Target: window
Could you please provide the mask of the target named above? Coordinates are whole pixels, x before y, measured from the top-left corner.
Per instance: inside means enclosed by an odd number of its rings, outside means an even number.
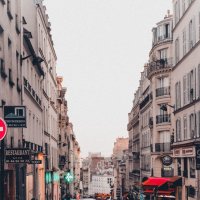
[[[183,57],[186,53],[186,30],[184,28],[183,33]]]
[[[185,1],[186,0],[182,0],[182,14],[184,14],[186,8]]]
[[[200,63],[198,66],[198,96],[200,99]]]
[[[188,158],[183,158],[183,177],[188,177]]]
[[[189,93],[190,99],[189,99],[191,103],[193,101],[195,97],[194,82],[194,73],[192,69],[189,75],[189,81],[188,79],[189,85],[189,91],[190,95]]]
[[[158,134],[160,134],[160,145],[161,143],[160,147],[161,149],[160,150],[164,152],[169,152],[170,150],[170,132],[166,131],[162,131]]]
[[[176,83],[175,87],[175,91],[176,105],[176,109],[179,109],[181,106],[181,88],[180,81]]]
[[[179,61],[179,41],[178,37],[175,41],[175,63],[176,65]]]
[[[195,167],[196,169],[195,162],[195,158],[189,158],[189,162],[190,168],[189,166],[190,170],[190,178],[195,178],[196,177],[195,174]]]
[[[200,11],[199,13],[199,41],[200,39]]]
[[[162,59],[166,60],[167,58],[167,49],[163,49],[159,51],[160,53],[160,59]]]
[[[190,73],[187,74],[187,89],[188,93],[187,91],[188,95],[188,102],[192,102],[195,98],[195,92],[194,81],[195,77],[194,70],[191,70]]]
[[[176,141],[180,141],[181,139],[181,121],[182,120],[178,119],[176,121]]]
[[[195,38],[196,37],[195,34],[196,33],[195,26],[195,18],[194,18],[190,20],[189,25],[189,49],[191,49],[194,45],[196,43]]]
[[[193,29],[191,28],[193,28],[193,24],[192,20],[190,20],[189,27],[189,48],[190,50],[193,46],[193,38],[192,37],[193,33]]]
[[[200,110],[198,113],[198,119],[197,124],[198,128],[197,137],[200,137]]]
[[[195,132],[195,114],[192,113],[190,116],[190,137],[191,139],[196,137]]]
[[[177,158],[177,170],[178,176],[181,176],[181,158]]]
[[[183,78],[183,105],[186,105],[187,103],[187,78],[186,74]]]
[[[164,26],[165,30],[165,33],[164,38],[169,38],[170,34],[169,29],[169,24],[165,24]]]
[[[175,24],[177,24],[179,20],[180,16],[180,0],[177,0],[175,3],[174,7],[175,19]]]
[[[184,132],[184,140],[188,139],[187,138],[187,117],[185,115],[183,120]]]

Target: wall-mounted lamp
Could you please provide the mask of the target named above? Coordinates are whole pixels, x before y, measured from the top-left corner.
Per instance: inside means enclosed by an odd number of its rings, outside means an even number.
[[[35,65],[39,64],[44,61],[41,57],[37,56],[29,55],[25,57],[22,57],[21,55],[20,61],[22,66],[23,59],[24,60],[25,60],[30,57],[33,57],[33,62],[32,60],[33,65]]]
[[[164,104],[160,106],[160,109],[164,111],[167,111],[167,106],[171,107],[171,108],[175,109],[175,106],[173,106],[168,104]]]
[[[3,108],[6,103],[4,100],[1,100],[1,103],[0,108]]]

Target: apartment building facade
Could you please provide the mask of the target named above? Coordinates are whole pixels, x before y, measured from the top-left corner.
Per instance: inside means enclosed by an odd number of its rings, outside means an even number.
[[[172,82],[171,78],[172,66],[173,66],[172,59],[173,55],[172,52],[172,40],[173,18],[169,11],[163,20],[157,23],[157,26],[152,29],[153,35],[152,48],[149,54],[149,62],[147,70],[147,76],[150,81],[150,85],[152,93],[152,99],[151,116],[153,116],[152,120],[151,147],[151,175],[158,177],[172,177],[174,174],[174,168],[173,164],[166,166],[163,163],[163,159],[172,157],[171,144],[171,140],[172,128],[171,123],[173,120],[173,110],[171,106],[172,102],[171,101],[171,82]]]
[[[128,145],[129,153],[129,189],[134,191],[140,181],[140,140],[139,121],[140,111],[139,107],[140,93],[140,88],[138,88],[134,95],[133,106],[130,113],[128,114],[129,122],[127,126],[127,128],[129,135],[129,147]]]
[[[140,110],[139,114],[140,118],[139,128],[140,136],[140,156],[141,162],[140,160],[141,168],[141,176],[140,180],[144,178],[144,177],[148,177],[151,176],[151,151],[150,146],[151,142],[150,138],[151,134],[151,128],[149,125],[150,119],[152,115],[152,108],[151,110],[152,103],[152,99],[153,99],[151,90],[150,83],[147,77],[147,67],[145,64],[143,72],[141,74],[140,87],[140,97],[139,106]]]
[[[4,198],[13,200],[18,199],[60,199],[61,194],[60,189],[60,178],[59,159],[58,154],[67,155],[68,161],[65,169],[69,168],[70,159],[78,160],[75,167],[76,177],[80,176],[78,169],[80,167],[79,162],[80,148],[78,142],[72,138],[67,131],[68,117],[65,116],[64,123],[66,130],[58,131],[58,113],[60,110],[56,108],[58,99],[57,92],[56,67],[56,61],[57,59],[53,44],[51,33],[51,27],[45,7],[42,3],[42,1],[22,0],[13,1],[9,0],[2,0],[0,3],[0,82],[1,88],[0,92],[0,117],[4,118],[3,109],[7,106],[24,106],[24,110],[26,114],[26,127],[20,128],[8,128],[7,135],[4,140],[4,148],[28,149],[31,153],[29,158],[35,162],[27,163],[10,163],[6,162],[4,165],[4,180]],[[59,133],[62,133],[62,140],[67,138],[66,142],[69,146],[65,149],[61,148],[59,152]],[[62,106],[62,114],[66,115],[67,107],[67,103],[64,99]],[[74,147],[75,154],[69,155],[70,149],[72,152]],[[61,88],[60,94],[65,91],[65,88]],[[70,144],[70,137],[72,142]]]
[[[200,112],[200,105],[199,101],[200,89],[200,61],[199,57],[200,47],[200,0],[181,1],[173,0],[174,15],[173,20],[174,24],[173,29],[173,39],[174,65],[172,75],[172,101],[175,106],[174,113],[174,121],[173,125],[174,131],[173,156],[175,161],[175,174],[182,177],[183,186],[179,187],[176,195],[177,199],[200,199],[199,180],[199,172],[196,167],[198,161],[196,155],[195,147],[199,144],[200,128],[199,130]]]
[[[3,118],[4,114],[4,106],[18,106],[22,105],[22,75],[22,68],[20,64],[20,56],[22,44],[22,29],[20,21],[21,15],[21,0],[14,3],[10,1],[0,1],[0,11],[1,15],[0,20],[0,83],[1,87],[0,92],[0,117]],[[15,165],[9,163],[5,163],[4,168],[4,180],[3,184],[4,188],[4,197],[12,200],[25,195],[26,191],[25,187],[20,187],[17,182],[24,184],[25,180],[25,165],[21,164]],[[22,148],[23,130],[22,128],[8,128],[6,136],[4,140],[4,145],[1,141],[1,148],[18,148]],[[2,196],[2,190],[1,193]]]
[[[155,27],[151,30],[153,34],[152,47],[149,54],[149,62],[145,64],[144,69],[141,75],[138,91],[139,89],[139,97],[135,96],[134,101],[138,102],[139,106],[139,123],[140,147],[139,151],[140,159],[140,179],[138,190],[136,182],[132,184],[136,191],[131,190],[132,194],[141,194],[141,189],[143,190],[142,194],[144,194],[148,200],[148,198],[163,197],[161,196],[168,197],[172,196],[175,197],[182,185],[182,178],[176,174],[176,162],[174,158],[174,154],[172,148],[175,148],[171,145],[175,133],[174,122],[175,122],[174,118],[175,116],[173,98],[175,90],[173,81],[177,79],[178,74],[173,76],[173,59],[174,55],[173,46],[173,17],[168,10],[168,12],[164,19],[157,23]],[[159,192],[154,190],[157,181],[156,177],[168,187],[171,186],[167,190],[163,185],[163,189],[159,189]],[[180,93],[177,94],[177,99],[180,100]],[[133,108],[135,114],[138,112]],[[129,138],[130,141],[133,138]],[[133,169],[137,171],[137,168]]]

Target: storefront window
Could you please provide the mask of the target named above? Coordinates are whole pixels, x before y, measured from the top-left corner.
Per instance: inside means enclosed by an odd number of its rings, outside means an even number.
[[[190,178],[195,178],[195,159],[193,158],[189,158],[190,170]]]
[[[177,161],[177,166],[178,176],[181,176],[181,158],[178,158]]]

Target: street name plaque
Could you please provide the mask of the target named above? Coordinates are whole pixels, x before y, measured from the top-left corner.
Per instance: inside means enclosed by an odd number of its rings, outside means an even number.
[[[6,163],[30,163],[30,149],[20,148],[10,148],[5,150],[5,159]]]

